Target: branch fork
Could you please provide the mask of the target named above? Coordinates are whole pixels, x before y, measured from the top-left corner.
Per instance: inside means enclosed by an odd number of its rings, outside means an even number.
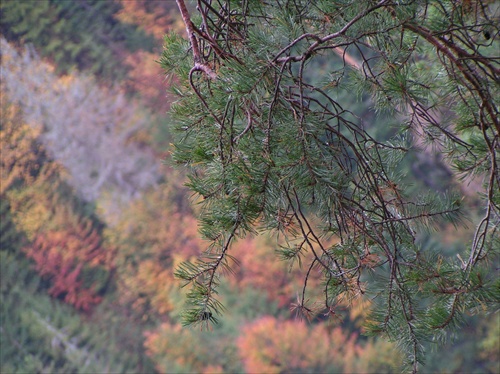
[[[190,73],[191,74],[196,71],[200,71],[206,74],[210,79],[215,80],[217,77],[216,73],[207,65],[203,61],[198,41],[195,35],[195,27],[190,18],[189,12],[185,4],[184,0],[176,0],[178,7],[185,25],[187,34],[191,44],[193,52],[194,65]]]

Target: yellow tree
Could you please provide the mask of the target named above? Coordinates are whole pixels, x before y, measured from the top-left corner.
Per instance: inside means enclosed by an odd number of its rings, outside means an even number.
[[[103,290],[109,277],[112,252],[102,246],[101,232],[102,226],[94,216],[88,214],[89,207],[78,199],[74,190],[64,182],[65,168],[51,159],[40,141],[40,132],[25,122],[20,108],[10,102],[6,92],[2,92],[2,107],[1,113],[2,127],[0,132],[2,153],[1,164],[1,197],[8,202],[11,216],[16,228],[25,235],[27,241],[23,249],[24,254],[33,260],[36,271],[50,282],[49,293],[80,309],[87,310],[100,301],[99,293]]]

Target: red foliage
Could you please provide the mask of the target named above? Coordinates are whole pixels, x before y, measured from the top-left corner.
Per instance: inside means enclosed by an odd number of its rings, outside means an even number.
[[[43,278],[50,279],[52,284],[48,292],[53,296],[59,298],[79,309],[87,311],[100,302],[102,298],[96,294],[95,285],[85,288],[82,271],[84,265],[91,267],[97,267],[105,264],[105,249],[101,247],[101,239],[98,233],[91,228],[77,226],[59,231],[50,231],[37,234],[29,247],[25,247],[24,251],[28,257],[34,260],[36,269]]]

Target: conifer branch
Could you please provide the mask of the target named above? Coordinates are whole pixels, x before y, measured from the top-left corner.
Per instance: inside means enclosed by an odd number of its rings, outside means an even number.
[[[194,61],[193,71],[202,71],[209,77],[214,81],[217,77],[217,76],[210,67],[205,64],[201,54],[198,41],[195,35],[195,27],[190,18],[189,12],[186,7],[184,0],[176,0],[178,7],[185,25],[188,38],[189,38],[192,49]]]
[[[425,29],[424,27],[418,26],[410,22],[404,24],[404,27],[412,31],[426,39],[429,42],[440,52],[448,58],[459,70],[463,76],[465,81],[469,82],[482,101],[482,105],[484,106],[488,113],[492,122],[496,129],[498,137],[500,134],[500,122],[498,114],[491,104],[491,97],[488,97],[485,92],[483,87],[481,87],[481,79],[477,77],[473,71],[464,62],[464,60],[470,59],[471,56],[462,49],[447,41],[442,38],[438,38],[433,35],[430,30]],[[498,78],[500,75],[500,70],[491,65],[488,60],[483,58],[479,61],[483,62],[486,61],[486,65],[492,72],[494,77]],[[486,123],[481,125],[487,127]]]
[[[295,3],[286,9],[271,2],[244,3],[244,9],[235,3],[197,1],[203,24],[198,30],[187,22],[195,59],[200,55],[199,42],[204,43],[204,58],[209,58],[227,84],[224,88],[205,79],[193,82],[195,72],[210,76],[210,72],[194,65],[186,81],[195,95],[183,95],[178,129],[190,136],[181,138],[185,145],[177,154],[178,162],[193,168],[198,175],[192,181],[193,189],[205,196],[206,223],[217,228],[202,227],[203,234],[212,241],[217,253],[228,255],[232,235],[244,235],[258,227],[283,236],[285,242],[277,252],[280,257],[293,263],[308,251],[312,255],[294,308],[309,315],[314,312],[306,297],[313,269],[320,268],[325,283],[321,303],[331,315],[336,300],[367,297],[374,303],[369,328],[373,333],[384,333],[401,344],[415,373],[424,359],[422,342],[435,336],[438,330],[457,326],[465,308],[494,300],[490,282],[475,277],[476,269],[487,265],[483,259],[494,254],[499,223],[498,188],[500,181],[498,166],[499,126],[494,98],[498,59],[481,54],[473,29],[480,23],[459,15],[459,5],[450,3],[451,11],[433,3],[399,3],[387,0],[368,3],[315,3],[307,13]],[[421,143],[410,136],[420,133],[438,146],[462,173],[485,175],[486,187],[484,219],[477,225],[467,263],[435,257],[432,251],[423,247],[420,233],[446,225],[460,226],[463,215],[462,199],[451,193],[414,193],[401,167]],[[191,316],[197,323],[213,311],[219,272],[211,271],[225,265],[216,258],[194,267],[192,273],[203,286],[192,296],[208,309],[196,309]],[[361,110],[351,101],[354,89],[363,101]],[[432,301],[428,311],[422,311],[422,301]],[[376,275],[364,284],[365,273]],[[189,120],[196,123],[196,132],[190,130]],[[453,308],[445,308],[454,297]],[[265,31],[272,25],[272,36]],[[332,246],[330,238],[340,241]],[[377,122],[379,114],[386,122]],[[389,130],[391,121],[398,124]],[[393,136],[396,132],[409,134]]]

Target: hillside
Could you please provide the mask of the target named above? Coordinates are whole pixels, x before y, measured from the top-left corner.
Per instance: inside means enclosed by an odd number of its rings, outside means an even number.
[[[283,243],[279,237],[255,234],[237,241],[233,249],[234,272],[222,280],[219,292],[226,311],[212,330],[202,330],[181,326],[187,289],[173,276],[180,263],[197,257],[208,245],[199,232],[199,198],[190,191],[184,169],[172,166],[173,125],[169,114],[177,77],[167,78],[159,63],[165,41],[177,34],[182,38],[186,32],[174,1],[132,0],[25,1],[7,0],[1,2],[1,128],[0,249],[1,281],[0,367],[1,373],[198,373],[277,372],[380,373],[399,372],[402,358],[396,346],[380,337],[367,337],[362,325],[369,314],[371,300],[359,297],[350,308],[346,300],[339,301],[330,320],[321,314],[303,318],[294,309],[303,290],[303,278],[307,275],[311,299],[324,292],[318,270],[297,265],[292,268],[275,254]],[[467,318],[452,342],[437,351],[431,341],[426,348],[430,352],[423,372],[499,372],[499,314]],[[474,183],[463,187],[437,152],[412,152],[399,166],[401,174],[408,175],[416,194],[462,188],[466,197],[476,192]],[[466,225],[449,225],[418,238],[421,247],[436,249],[448,257],[457,257],[473,229]],[[371,131],[381,137],[392,135],[384,117],[372,111],[366,101],[345,90],[339,100],[353,105],[372,125]],[[469,196],[464,203],[475,213],[478,200]],[[317,70],[332,67],[328,61]]]

